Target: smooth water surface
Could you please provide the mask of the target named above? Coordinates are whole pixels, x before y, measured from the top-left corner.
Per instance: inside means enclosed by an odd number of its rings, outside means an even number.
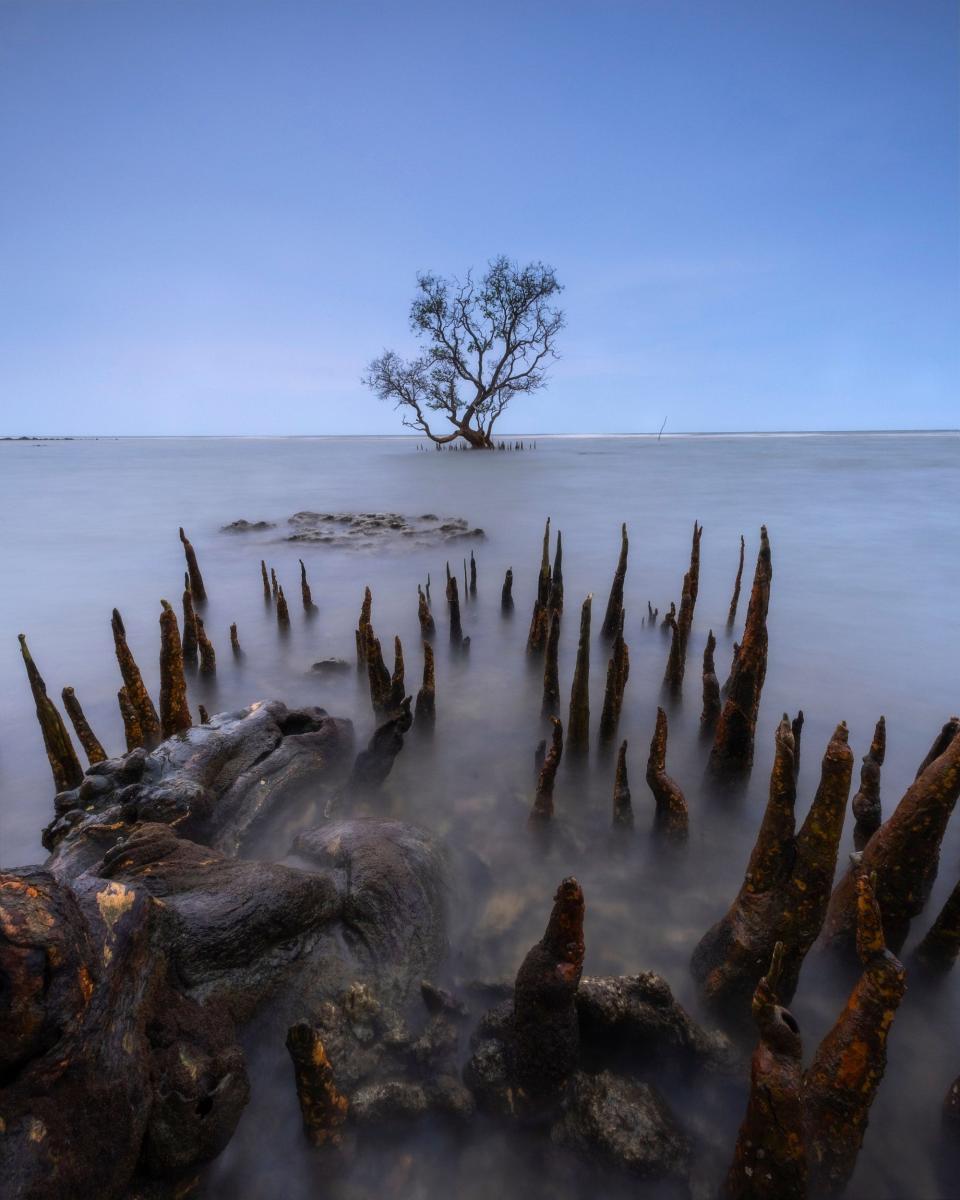
[[[0,604],[0,861],[9,866],[43,860],[39,833],[52,815],[51,781],[15,637],[24,631],[52,697],[72,684],[109,753],[123,749],[109,611],[117,605],[149,688],[156,695],[160,597],[179,605],[184,564],[176,527],[183,524],[195,545],[210,597],[203,616],[219,657],[215,682],[192,681],[191,702],[219,712],[265,697],[319,705],[355,721],[361,744],[374,726],[365,679],[352,671],[330,682],[310,673],[311,662],[333,655],[353,660],[356,620],[365,584],[373,590],[373,623],[386,651],[397,633],[405,648],[409,691],[416,692],[421,663],[416,586],[430,575],[436,624],[438,730],[431,746],[410,740],[384,790],[383,811],[427,825],[488,863],[492,886],[464,901],[449,978],[512,977],[528,946],[542,934],[556,882],[573,872],[586,890],[587,973],[663,972],[682,1001],[697,1011],[687,965],[694,943],[727,906],[740,883],[763,805],[779,714],[805,712],[798,809],[801,818],[813,796],[828,735],[846,719],[858,769],[879,714],[886,716],[889,743],[882,778],[883,811],[890,812],[945,719],[958,710],[960,436],[918,434],[644,438],[554,438],[525,453],[419,453],[412,439],[137,439],[0,444],[0,558],[6,571]],[[637,829],[627,845],[610,834],[611,762],[594,752],[586,769],[563,763],[555,795],[563,836],[543,855],[526,835],[536,742],[547,732],[540,716],[541,678],[524,654],[545,518],[563,532],[565,593],[560,686],[569,693],[581,600],[595,594],[590,697],[596,727],[608,654],[598,634],[625,520],[630,534],[626,632],[632,664],[619,736],[626,738]],[[960,1067],[960,971],[937,989],[912,988],[894,1024],[887,1069],[849,1196],[885,1200],[943,1196],[934,1168],[940,1102]],[[700,789],[706,750],[699,738],[700,658],[709,627],[718,635],[717,674],[724,679],[745,612],[761,522],[769,528],[773,560],[769,663],[751,782],[742,798],[719,804]],[[547,1196],[590,1185],[542,1175],[536,1157],[482,1125],[463,1143],[430,1129],[368,1161],[335,1186],[347,1195]],[[318,1166],[301,1141],[291,1071],[282,1048],[255,1048],[254,1097],[234,1141],[208,1175],[207,1195],[312,1197]],[[301,509],[463,516],[487,538],[443,548],[339,549],[284,541],[286,518]],[[663,613],[679,596],[695,518],[704,524],[700,586],[682,702],[667,705],[660,691],[669,641],[643,624],[648,600]],[[670,717],[668,769],[686,791],[691,813],[691,842],[681,853],[667,853],[649,837],[652,802],[642,777],[658,702]],[[705,1146],[702,1186],[708,1190],[731,1154],[746,1088],[717,1092],[701,1078],[689,1091],[673,1082],[672,1102]],[[811,953],[794,1004],[808,1057],[841,1008],[849,982]],[[479,595],[461,604],[470,657],[450,657],[442,583],[446,558],[458,571],[473,547],[479,567]],[[904,952],[924,930],[958,878],[960,817],[947,833],[935,891]],[[282,639],[259,581],[261,557],[276,568],[294,619]],[[748,541],[738,625],[725,629],[741,531]],[[319,613],[307,621],[299,604],[299,556],[306,564]],[[219,527],[238,518],[278,522],[266,533],[229,535]],[[506,567],[514,568],[515,613],[502,617],[499,592]],[[236,621],[245,656],[234,661],[227,636]],[[852,846],[849,814],[840,863]]]

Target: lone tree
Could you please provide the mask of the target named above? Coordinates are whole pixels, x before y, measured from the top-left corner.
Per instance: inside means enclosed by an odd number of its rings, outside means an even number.
[[[363,380],[381,399],[394,401],[406,426],[419,431],[440,445],[463,437],[475,450],[493,448],[492,429],[514,395],[533,392],[544,385],[548,360],[557,357],[553,342],[564,324],[564,314],[550,302],[562,289],[553,269],[538,262],[521,267],[502,256],[493,261],[479,283],[468,273],[465,282],[424,273],[418,275],[418,291],[409,310],[412,331],[428,343],[422,355],[406,362],[391,350],[372,361]],[[434,432],[429,421],[448,421],[453,428]]]

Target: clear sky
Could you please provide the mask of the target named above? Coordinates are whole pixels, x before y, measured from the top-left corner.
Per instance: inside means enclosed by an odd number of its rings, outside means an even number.
[[[413,350],[406,317],[418,269],[456,274],[497,254],[552,263],[563,282],[568,325],[549,389],[515,402],[504,429],[546,432],[608,431],[695,430],[957,427],[960,366],[958,279],[958,15],[954,0],[489,0],[482,4],[445,0],[0,0],[0,433],[323,433],[400,431],[399,417],[358,383],[366,362],[385,347]]]

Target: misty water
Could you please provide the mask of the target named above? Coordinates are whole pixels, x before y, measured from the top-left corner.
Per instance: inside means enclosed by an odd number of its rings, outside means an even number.
[[[512,978],[525,952],[541,936],[558,880],[575,873],[586,895],[586,974],[661,972],[696,1017],[700,1014],[687,963],[695,943],[728,906],[740,883],[765,798],[780,713],[805,711],[798,799],[801,818],[813,796],[828,735],[845,719],[858,768],[879,715],[886,716],[888,741],[880,794],[888,816],[945,720],[959,709],[960,543],[957,528],[960,437],[921,434],[649,438],[549,438],[524,453],[420,453],[413,439],[132,439],[0,444],[0,633],[0,859],[6,867],[43,861],[39,832],[52,816],[52,784],[15,636],[24,631],[52,697],[72,684],[108,753],[124,748],[109,612],[118,606],[149,689],[157,694],[160,598],[179,606],[184,564],[176,527],[187,527],[210,594],[203,616],[219,658],[215,681],[190,678],[190,704],[221,712],[265,698],[317,705],[354,721],[360,746],[374,727],[365,675],[317,676],[310,664],[333,655],[354,661],[354,631],[365,584],[373,591],[373,624],[386,653],[396,633],[406,649],[408,691],[415,692],[422,664],[415,588],[430,575],[437,629],[437,731],[432,742],[410,738],[382,792],[381,812],[426,826],[487,864],[487,881],[461,880],[448,969],[442,980]],[[244,1197],[336,1195],[575,1196],[597,1193],[591,1173],[552,1169],[535,1146],[479,1119],[465,1137],[429,1127],[367,1153],[335,1183],[302,1138],[291,1067],[283,1045],[248,1044],[254,1095],[231,1144],[205,1176],[205,1194]],[[934,986],[913,981],[893,1026],[886,1069],[849,1196],[875,1200],[946,1195],[937,1164],[941,1101],[960,1068],[960,972]],[[569,696],[581,600],[594,593],[590,703],[595,746],[586,766],[563,763],[555,790],[559,835],[546,853],[527,834],[536,744],[548,732],[540,714],[542,674],[524,655],[545,517],[563,533],[565,594],[560,663],[562,694]],[[701,654],[710,627],[717,633],[717,675],[725,679],[745,612],[761,522],[769,528],[773,562],[769,664],[760,715],[755,766],[745,794],[720,800],[701,784],[707,749],[698,736]],[[619,736],[626,737],[636,828],[627,838],[611,835],[612,756],[595,747],[607,657],[598,631],[619,549],[620,521],[628,522],[631,549],[624,601],[631,666]],[[430,547],[404,543],[352,548],[288,542],[288,517],[301,510],[463,517],[486,538]],[[729,1162],[747,1094],[746,1079],[659,1079],[698,1150],[697,1180],[709,1190]],[[682,699],[668,703],[660,691],[669,640],[644,624],[648,600],[663,613],[679,596],[695,518],[704,524],[700,583]],[[668,770],[687,794],[692,835],[683,850],[669,850],[651,838],[652,800],[642,777],[658,702],[670,715]],[[812,951],[793,1004],[808,1059],[842,1007],[852,978]],[[449,654],[442,579],[446,560],[457,572],[474,549],[479,593],[461,603],[469,656]],[[905,959],[957,880],[960,818],[947,831],[935,890],[904,951]],[[283,638],[261,589],[260,558],[274,567],[289,599],[293,626]],[[743,594],[735,629],[725,627],[741,532],[748,542]],[[298,557],[305,561],[318,612],[308,620],[300,607]],[[244,535],[219,532],[236,518],[276,522],[276,528]],[[514,614],[501,615],[500,592],[506,568],[514,569]],[[603,1195],[636,1194],[636,1183],[605,1179]],[[244,658],[229,653],[230,622],[237,622]],[[839,866],[853,846],[848,814]],[[286,847],[270,843],[259,850],[282,858]]]

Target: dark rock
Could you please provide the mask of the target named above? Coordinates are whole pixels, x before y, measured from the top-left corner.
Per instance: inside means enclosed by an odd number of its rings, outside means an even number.
[[[262,520],[253,522],[248,521],[244,519],[239,519],[221,527],[220,531],[230,533],[242,533],[268,530],[276,527],[275,523]]]

